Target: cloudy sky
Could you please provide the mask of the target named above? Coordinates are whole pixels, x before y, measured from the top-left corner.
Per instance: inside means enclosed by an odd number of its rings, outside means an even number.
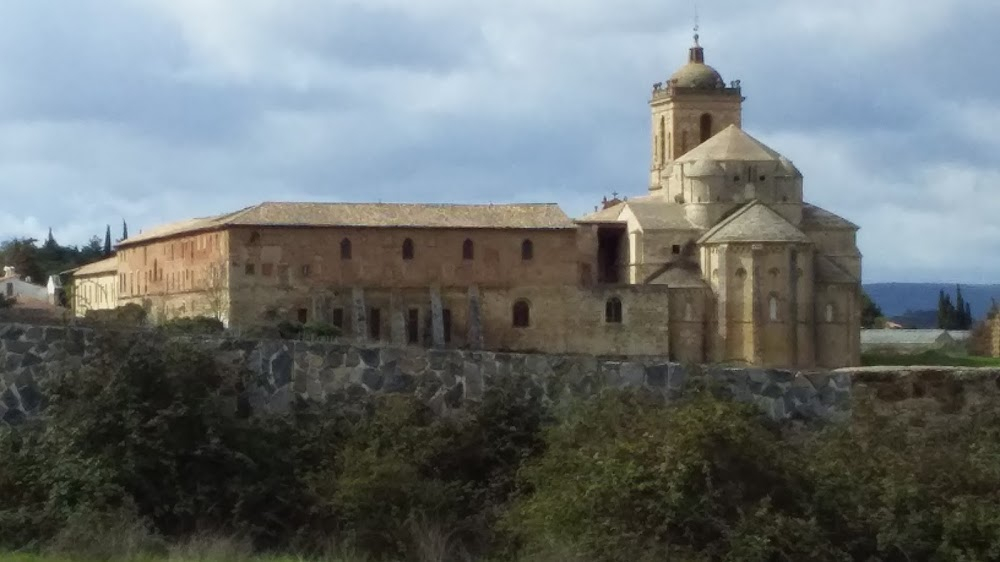
[[[132,232],[163,222],[230,211],[266,200],[442,202],[558,202],[570,216],[581,216],[612,191],[638,196],[646,190],[649,152],[649,89],[685,62],[695,8],[691,0],[33,0],[0,2],[0,237],[44,235],[50,225],[61,243],[81,244],[111,223],[116,236],[125,217]],[[1000,282],[1000,39],[996,33],[1000,2],[987,0],[700,0],[702,39],[708,61],[728,80],[741,79],[746,97],[744,128],[793,160],[804,173],[807,198],[862,225],[858,240],[865,257],[865,281]]]

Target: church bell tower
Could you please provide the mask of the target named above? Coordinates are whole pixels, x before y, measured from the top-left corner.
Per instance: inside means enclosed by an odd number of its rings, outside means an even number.
[[[652,121],[652,149],[650,187],[651,192],[660,189],[662,173],[672,161],[694,148],[729,125],[741,126],[742,95],[739,80],[727,86],[719,73],[705,62],[704,48],[700,44],[696,26],[693,45],[689,50],[688,62],[673,74],[667,82],[654,84],[650,102]]]

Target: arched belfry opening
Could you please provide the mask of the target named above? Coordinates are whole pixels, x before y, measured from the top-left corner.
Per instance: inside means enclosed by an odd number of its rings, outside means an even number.
[[[713,127],[713,120],[712,115],[708,113],[703,113],[700,118],[700,142],[702,143],[708,140],[713,134],[712,125]]]

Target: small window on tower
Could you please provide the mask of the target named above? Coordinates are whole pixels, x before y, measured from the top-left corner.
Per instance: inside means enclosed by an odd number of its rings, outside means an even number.
[[[682,246],[674,244],[676,245],[672,245],[671,251],[673,255],[677,255],[681,253],[681,247]]]

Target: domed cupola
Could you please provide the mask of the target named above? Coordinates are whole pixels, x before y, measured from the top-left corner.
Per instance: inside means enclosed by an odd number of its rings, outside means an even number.
[[[667,83],[672,87],[709,90],[724,89],[725,84],[719,72],[704,62],[704,49],[700,45],[696,33],[694,46],[689,49],[689,62],[674,73]]]

